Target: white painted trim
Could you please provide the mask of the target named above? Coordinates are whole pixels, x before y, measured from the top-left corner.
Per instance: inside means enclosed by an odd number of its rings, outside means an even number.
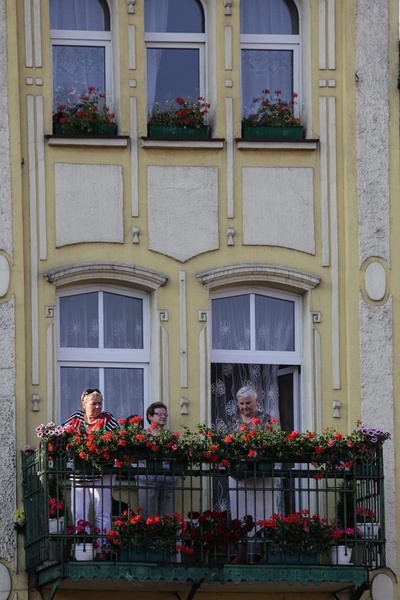
[[[329,227],[329,213],[328,190],[328,167],[327,144],[327,100],[325,96],[319,98],[320,114],[320,177],[321,199],[321,233],[322,255],[322,266],[327,267],[330,265],[330,250]]]
[[[226,97],[226,133],[227,137],[226,142],[226,151],[227,159],[226,157],[227,171],[227,218],[234,218],[235,214],[234,197],[234,149],[233,126],[233,99],[230,97]]]
[[[288,288],[295,288],[296,290],[309,291],[318,286],[321,280],[318,276],[299,270],[277,265],[263,264],[239,264],[220,268],[198,274],[197,279],[210,290],[219,287],[233,285],[244,282],[248,284],[256,282],[261,283],[274,284],[278,283],[284,285]]]
[[[109,282],[113,283],[118,282],[129,283],[147,291],[156,290],[167,282],[167,277],[161,274],[151,270],[130,264],[90,262],[68,265],[43,273],[48,282],[60,287],[74,283],[80,284],[94,280],[102,282]]]
[[[132,216],[135,217],[139,216],[139,192],[138,187],[139,183],[138,170],[138,148],[137,125],[137,97],[130,97],[130,124],[131,146],[130,158],[131,160],[131,204]]]
[[[326,70],[326,0],[319,0],[319,70]]]
[[[335,0],[328,0],[328,69],[335,70],[336,68],[336,48],[335,37],[336,33],[335,16]]]
[[[179,288],[180,310],[180,353],[181,375],[181,388],[188,388],[188,382],[187,378],[188,374],[187,369],[188,360],[187,351],[187,318],[186,295],[186,275],[185,271],[179,271]]]
[[[30,258],[31,256],[30,269],[31,299],[31,324],[32,378],[32,385],[39,385],[39,355],[38,310],[38,240],[37,236],[36,181],[36,168],[34,119],[34,96],[28,93],[27,98],[27,113],[28,161],[29,197],[30,233]]]
[[[232,70],[232,27],[230,26],[226,26],[225,29],[225,70],[229,71]]]
[[[136,25],[128,25],[128,37],[129,45],[128,43],[129,51],[128,50],[129,57],[129,70],[136,70]]]
[[[162,401],[167,407],[169,404],[169,337],[168,332],[160,321],[161,353],[161,361],[162,391]],[[165,311],[158,310],[159,314],[160,320],[162,315]]]
[[[220,150],[224,149],[225,139],[200,139],[192,140],[156,139],[144,137],[141,137],[141,148],[171,148],[187,150],[189,148],[194,148],[197,150],[207,149]]]
[[[37,159],[38,163],[37,167],[38,173],[38,199],[39,221],[39,252],[40,260],[47,260],[47,240],[46,217],[46,193],[45,170],[44,139],[44,107],[43,96],[36,96],[36,126],[37,148]]]
[[[41,19],[40,0],[33,0],[33,7],[34,21],[33,19],[34,27],[34,41],[35,63],[35,67],[41,68],[43,66],[42,53],[42,47],[41,24]]]
[[[316,327],[312,324],[313,340],[313,367],[314,375],[315,397],[315,409],[316,431],[322,433],[322,389],[321,366],[321,337],[319,332]]]
[[[209,386],[208,383],[208,359],[207,354],[208,342],[207,338],[208,328],[208,324],[206,323],[200,332],[199,337],[199,399],[200,405],[199,407],[200,423],[206,422],[207,416],[207,406],[210,410]],[[210,415],[208,415],[208,420],[210,419]]]
[[[338,231],[337,186],[336,155],[337,151],[336,136],[336,97],[329,97],[328,103],[329,111],[329,175],[330,222],[331,240],[331,259],[332,313],[332,357],[333,389],[337,390],[341,388],[340,363],[340,345],[339,322],[339,270]]]
[[[32,35],[32,25],[31,4],[30,0],[24,0],[24,25],[25,47],[25,67],[33,67],[33,58]]]
[[[105,137],[97,136],[89,137],[59,136],[47,135],[46,138],[49,146],[66,146],[70,147],[79,146],[104,147],[127,147],[129,138],[129,136],[121,136]]]
[[[53,392],[54,386],[53,382],[55,358],[54,329],[54,318],[49,325],[47,329],[46,336],[46,367],[47,391],[46,389],[47,397],[47,417],[48,421],[54,421],[53,410]]]
[[[316,150],[318,147],[319,140],[308,140],[288,142],[280,141],[251,140],[251,141],[240,138],[236,140],[237,149],[244,150],[252,150],[256,149],[271,150],[308,150],[306,151]]]

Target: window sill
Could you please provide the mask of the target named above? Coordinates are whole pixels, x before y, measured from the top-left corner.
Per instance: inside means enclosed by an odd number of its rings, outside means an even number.
[[[281,140],[277,141],[257,139],[235,138],[236,143],[238,150],[253,150],[257,149],[272,150],[316,150],[319,143],[319,139],[305,139],[289,141]]]
[[[105,147],[127,147],[129,138],[127,135],[119,135],[110,137],[106,136],[85,136],[63,135],[45,135],[49,146],[62,146]]]
[[[190,148],[201,149],[224,149],[225,138],[190,139],[165,138],[145,137],[141,137],[141,146],[144,148],[175,148],[186,149]]]

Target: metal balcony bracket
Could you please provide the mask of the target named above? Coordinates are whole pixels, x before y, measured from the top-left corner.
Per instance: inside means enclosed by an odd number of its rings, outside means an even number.
[[[186,600],[193,600],[194,597],[197,591],[201,585],[203,581],[198,582],[193,584],[187,597]],[[178,592],[175,592],[175,596],[179,599],[177,600],[182,600]]]
[[[53,585],[47,600],[53,600],[58,589],[62,583],[62,579],[56,579]]]
[[[370,581],[366,581],[360,586],[355,590],[351,598],[351,600],[360,600],[365,591],[370,589]]]

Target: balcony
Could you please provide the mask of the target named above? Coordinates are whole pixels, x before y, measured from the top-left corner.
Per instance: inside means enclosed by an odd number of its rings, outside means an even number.
[[[353,589],[355,598],[367,587],[371,571],[385,567],[385,534],[382,451],[355,456],[352,467],[321,472],[309,462],[276,462],[272,460],[244,460],[226,468],[212,464],[193,465],[188,462],[171,459],[142,461],[120,468],[104,467],[100,476],[89,463],[73,464],[61,445],[52,453],[44,443],[33,454],[22,456],[24,509],[27,520],[24,541],[27,570],[36,574],[36,586],[51,600],[60,586],[64,589],[167,591],[193,598],[198,590],[233,593],[274,592],[334,592]],[[187,520],[193,518],[193,512],[203,513],[208,509],[220,511],[226,508],[229,522],[229,503],[242,494],[241,502],[247,515],[256,515],[257,520],[270,518],[268,514],[257,514],[254,491],[271,504],[285,515],[307,509],[310,515],[318,514],[332,522],[341,522],[344,528],[357,526],[363,537],[351,540],[348,552],[352,552],[352,560],[346,565],[332,565],[327,553],[319,553],[312,564],[304,551],[294,563],[290,554],[274,557],[268,553],[270,541],[264,537],[254,537],[255,531],[248,532],[241,540],[246,552],[246,564],[232,562],[238,547],[228,542],[220,555],[215,544],[206,544],[206,530],[201,528],[196,545],[181,530],[174,541],[176,547],[197,546],[196,556],[187,557],[184,552],[168,552],[154,560],[147,551],[137,561],[131,556],[121,561],[117,552],[110,552],[103,561],[92,560],[78,561],[75,557],[75,545],[88,539],[76,533],[68,533],[66,525],[72,523],[71,510],[75,501],[71,488],[72,478],[78,474],[84,488],[94,486],[90,482],[95,476],[101,494],[112,495],[112,517],[120,516],[131,510],[136,512],[138,504],[138,489],[147,492],[146,476],[169,476],[175,478],[175,510]],[[56,510],[55,519],[49,520],[49,496],[65,502],[65,516]],[[356,516],[366,505],[375,514],[376,526],[366,523],[366,516]]]

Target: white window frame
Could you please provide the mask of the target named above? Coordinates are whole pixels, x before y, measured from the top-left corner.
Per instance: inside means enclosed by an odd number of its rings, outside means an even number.
[[[210,349],[210,363],[226,363],[230,362],[248,364],[269,364],[292,365],[301,365],[302,361],[302,300],[301,296],[285,292],[282,292],[261,287],[247,287],[234,290],[227,290],[213,293],[210,297],[210,322],[212,328],[212,300],[219,298],[225,298],[234,296],[251,295],[261,295],[294,302],[294,333],[295,347],[294,351],[257,351],[254,347],[255,320],[254,303],[250,303],[250,316],[251,350],[224,350],[212,348],[212,334],[209,339]]]
[[[56,343],[57,377],[57,381],[60,381],[61,367],[99,368],[99,389],[104,389],[104,373],[102,369],[113,368],[143,369],[143,397],[144,409],[148,406],[151,395],[150,384],[150,299],[148,293],[110,285],[87,285],[61,290],[57,293],[56,304],[55,335]],[[106,292],[141,299],[143,303],[143,349],[109,349],[101,347],[97,348],[69,348],[61,347],[59,334],[60,328],[60,298],[65,297],[100,292]],[[57,396],[58,418],[60,418],[61,404],[61,388],[57,386],[58,391]],[[103,326],[101,304],[99,315],[99,333]],[[101,334],[98,341],[102,339]]]

